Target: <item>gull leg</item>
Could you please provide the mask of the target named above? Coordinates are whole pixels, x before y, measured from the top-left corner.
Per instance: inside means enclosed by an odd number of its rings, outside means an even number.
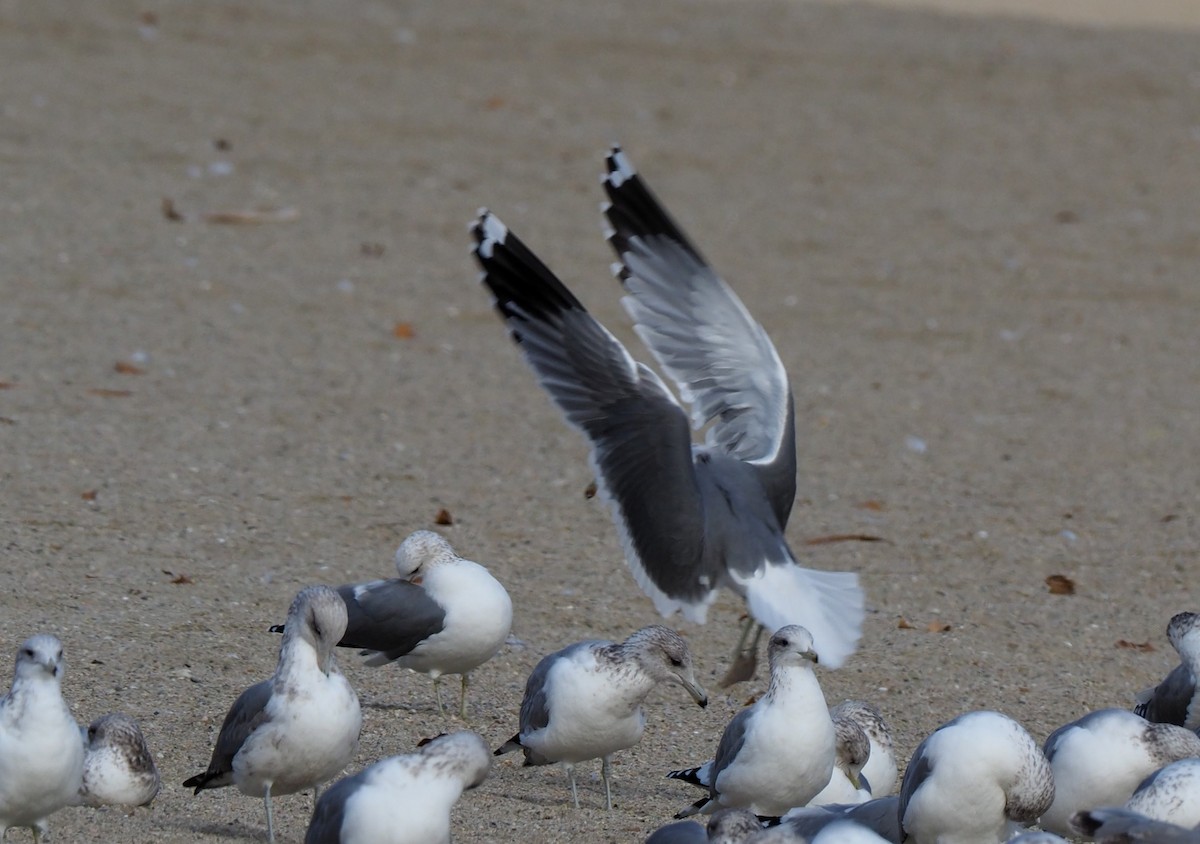
[[[574,804],[575,809],[579,810],[580,806],[578,798],[575,774],[574,765],[564,763],[564,765],[568,778]]]
[[[469,686],[469,673],[463,673],[461,676],[461,686],[460,709],[459,714],[462,721],[467,722],[467,698]]]
[[[274,834],[273,817],[270,793],[271,786],[267,783],[264,793],[264,799],[267,818],[268,836],[268,841],[273,843],[275,841]]]
[[[443,701],[441,690],[440,675],[433,678],[433,682],[436,698],[440,712],[444,715],[446,711]]]
[[[602,778],[605,790],[606,802],[606,809],[610,811],[612,810],[611,786],[610,782],[611,768],[611,756],[607,755],[602,758],[602,766],[601,770]]]
[[[314,785],[313,792],[313,807],[314,813],[316,810],[320,793],[320,785]]]
[[[764,629],[751,615],[743,622],[741,635],[733,656],[733,662],[719,684],[724,688],[751,679],[755,674],[757,659],[757,647]],[[752,627],[756,628],[752,644],[747,649],[746,642]]]

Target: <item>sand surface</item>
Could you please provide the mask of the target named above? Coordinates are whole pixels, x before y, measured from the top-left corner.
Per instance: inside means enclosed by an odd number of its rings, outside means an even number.
[[[455,524],[441,529],[463,555],[487,563],[513,594],[520,641],[477,674],[470,723],[496,745],[513,733],[525,675],[542,655],[580,638],[619,638],[659,618],[632,582],[604,507],[583,497],[590,479],[583,443],[538,389],[476,283],[465,227],[481,204],[494,208],[638,355],[600,233],[598,176],[607,143],[621,141],[648,180],[772,335],[795,385],[801,467],[790,541],[812,567],[858,571],[871,606],[860,653],[821,679],[829,701],[867,697],[892,720],[903,757],[934,727],[969,708],[997,708],[1021,720],[1037,738],[1094,707],[1123,706],[1175,663],[1162,631],[1172,612],[1196,607],[1200,433],[1200,34],[1186,27],[1096,26],[843,4],[661,0],[657,2],[24,2],[0,1],[0,630],[5,654],[35,631],[60,635],[70,663],[63,687],[81,722],[118,709],[140,719],[168,784],[153,807],[133,815],[71,808],[51,818],[51,841],[263,841],[262,803],[228,790],[193,796],[178,783],[206,765],[217,727],[236,693],[273,670],[278,641],[266,632],[301,586],[386,576],[398,541],[448,509]],[[714,702],[703,712],[675,687],[651,695],[644,742],[616,757],[615,812],[604,812],[597,765],[585,766],[577,813],[557,768],[520,769],[510,756],[454,812],[455,841],[639,841],[695,796],[662,772],[708,759],[724,724],[764,680],[719,693],[741,605],[723,597],[704,628],[682,623]],[[365,704],[359,767],[446,728],[424,676],[360,667],[350,653],[341,661]],[[282,841],[302,841],[310,800],[301,794],[276,801]],[[1071,577],[1076,595],[1051,595],[1045,577]],[[220,222],[243,210],[266,215],[260,224]],[[809,543],[851,533],[885,540]]]

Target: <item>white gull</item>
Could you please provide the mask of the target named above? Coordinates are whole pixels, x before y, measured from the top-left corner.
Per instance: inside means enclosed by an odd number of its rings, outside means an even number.
[[[31,827],[35,843],[47,829],[46,818],[55,811],[76,802],[83,774],[84,751],[79,729],[61,693],[61,679],[64,667],[62,645],[56,637],[42,633],[25,640],[17,651],[12,688],[0,702],[0,839],[11,827]]]
[[[495,655],[507,640],[512,624],[512,602],[506,590],[484,566],[456,555],[448,541],[434,531],[418,530],[406,538],[395,553],[395,564],[399,577],[337,587],[348,608],[348,625],[338,646],[364,649],[366,665],[379,666],[392,663],[432,677],[439,709],[445,713],[440,684],[441,675],[461,675],[460,717],[465,720],[470,673]]]
[[[334,590],[324,585],[301,590],[290,607],[274,677],[248,688],[235,701],[223,722],[207,771],[182,783],[199,791],[234,785],[244,794],[264,798],[269,840],[274,841],[274,824],[270,798],[314,788],[314,801],[320,784],[334,778],[352,760],[357,749],[362,720],[358,698],[338,668],[332,651],[346,629],[346,604]]]
[[[1044,829],[1066,836],[1076,833],[1070,821],[1079,810],[1123,805],[1147,776],[1168,763],[1191,756],[1200,756],[1200,738],[1185,728],[1169,724],[1154,724],[1128,710],[1106,709],[1093,712],[1054,731],[1045,742],[1044,750],[1054,774],[1055,792],[1053,803],[1041,817],[1040,824]]]
[[[574,766],[586,760],[601,758],[607,808],[612,809],[610,770],[612,753],[636,745],[646,725],[642,702],[657,684],[667,682],[683,686],[699,705],[707,706],[707,695],[695,679],[691,654],[684,640],[675,632],[659,624],[638,630],[620,644],[604,641],[582,641],[544,657],[535,667],[527,681],[520,712],[520,731],[494,752],[497,756],[522,748],[526,766],[562,763],[567,773],[575,807],[579,808]]]
[[[672,772],[667,775],[708,789],[709,794],[675,816],[683,817],[699,811],[709,813],[723,807],[745,807],[760,815],[781,815],[791,808],[808,803],[829,781],[835,758],[835,730],[814,669],[818,659],[811,636],[804,627],[793,625],[781,628],[772,635],[767,646],[771,676],[768,691],[751,706],[739,712],[725,728],[712,761],[697,768]]]
[[[161,785],[160,775],[139,726],[133,718],[123,713],[110,713],[93,721],[84,733],[85,755],[80,800],[84,805],[93,806],[111,805],[133,807],[149,805],[158,793]]]
[[[483,739],[473,732],[462,731],[437,737],[423,744],[418,752],[388,758],[336,783],[321,796],[314,811],[305,839],[305,844],[450,844],[450,811],[464,790],[475,788],[485,780],[491,765],[491,754]]]
[[[972,711],[945,723],[920,743],[907,767],[900,790],[899,816],[904,837],[916,844],[999,844],[1037,820],[1051,804],[1054,796],[1054,779],[1048,760],[1028,732],[1016,721],[995,711]]]

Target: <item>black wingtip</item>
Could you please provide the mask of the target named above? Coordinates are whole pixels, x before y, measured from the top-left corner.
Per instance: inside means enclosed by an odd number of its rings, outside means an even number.
[[[268,632],[277,634],[281,634],[285,632],[285,625],[282,624],[273,625],[268,628]]]
[[[523,746],[520,741],[520,733],[516,734],[493,752],[493,756],[500,756],[522,748]]]

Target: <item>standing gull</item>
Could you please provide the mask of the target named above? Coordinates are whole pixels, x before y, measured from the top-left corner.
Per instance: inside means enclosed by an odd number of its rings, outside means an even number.
[[[512,624],[512,603],[506,590],[482,565],[458,556],[448,542],[437,533],[421,529],[406,537],[394,556],[399,578],[344,585],[337,588],[348,609],[348,625],[338,646],[363,649],[367,653],[366,665],[379,666],[394,663],[432,677],[439,709],[445,713],[439,677],[446,674],[461,674],[460,717],[465,721],[470,672],[492,658],[505,642]]]
[[[354,775],[343,779],[327,790],[317,803],[305,839],[305,844],[450,844],[450,811],[464,790],[475,788],[485,780],[491,765],[491,754],[483,739],[473,732],[463,731],[441,736],[424,743],[419,752],[387,758]]]
[[[1053,803],[1041,817],[1040,824],[1044,829],[1066,836],[1076,833],[1070,821],[1077,811],[1124,804],[1143,780],[1154,771],[1174,761],[1192,756],[1200,756],[1200,738],[1185,728],[1169,724],[1153,724],[1133,713],[1123,709],[1107,709],[1093,712],[1054,731],[1045,742],[1044,749],[1054,774],[1055,792]]]
[[[85,749],[84,768],[79,797],[84,805],[96,807],[106,805],[133,807],[149,805],[160,789],[160,776],[137,722],[125,713],[111,713],[93,721],[84,733]]]
[[[737,713],[723,732],[713,760],[698,768],[671,772],[668,776],[708,788],[709,795],[676,815],[681,818],[699,811],[707,813],[722,807],[745,807],[760,815],[780,816],[793,807],[806,804],[828,784],[835,760],[835,730],[821,689],[813,670],[817,660],[811,635],[803,627],[791,625],[774,632],[767,646],[772,680],[766,693],[753,705]]]
[[[1168,639],[1182,661],[1157,686],[1142,691],[1137,697],[1135,712],[1150,721],[1179,725],[1195,731],[1200,725],[1200,709],[1197,692],[1197,678],[1200,674],[1200,613],[1182,612],[1171,617],[1167,629]]]
[[[338,671],[332,650],[345,631],[347,619],[346,604],[332,588],[317,585],[299,592],[289,610],[277,667],[273,677],[248,688],[237,698],[223,722],[207,771],[182,783],[196,792],[235,784],[244,795],[264,797],[269,841],[275,841],[271,797],[314,788],[336,776],[355,757],[362,720],[358,699],[346,678]]]
[[[707,695],[695,679],[691,654],[683,638],[665,626],[655,625],[638,630],[623,642],[591,641],[578,642],[541,659],[528,678],[520,711],[520,731],[494,752],[496,756],[522,748],[526,766],[562,763],[566,770],[575,807],[579,808],[574,765],[584,761],[601,757],[607,809],[612,809],[610,770],[612,753],[636,745],[646,724],[642,704],[654,686],[665,681],[683,686],[700,706],[707,706]]]
[[[855,650],[864,617],[863,594],[853,573],[816,571],[799,566],[783,535],[797,489],[793,398],[781,360],[766,333],[659,204],[618,148],[607,159],[609,241],[621,261],[617,272],[628,295],[623,300],[640,337],[691,407],[691,427],[708,429],[704,445],[693,443],[687,412],[658,375],[634,359],[561,282],[498,218],[484,210],[473,228],[476,257],[497,309],[544,389],[591,445],[590,461],[603,497],[607,500],[635,580],[665,618],[680,610],[692,622],[703,623],[720,586],[744,596],[753,619],[768,630],[799,623],[811,630],[823,663],[836,669]]]
[[[46,818],[55,811],[76,802],[82,778],[84,753],[79,728],[60,692],[63,667],[62,645],[55,636],[43,634],[26,639],[17,651],[11,691],[0,702],[0,839],[13,827],[31,827],[35,843],[47,829]]]
[[[943,725],[921,742],[909,763],[901,784],[899,812],[904,839],[920,844],[1001,844],[1026,825],[1033,824],[1049,807],[1055,794],[1052,770],[1041,749],[1019,722],[995,711],[973,711],[960,716]]]

